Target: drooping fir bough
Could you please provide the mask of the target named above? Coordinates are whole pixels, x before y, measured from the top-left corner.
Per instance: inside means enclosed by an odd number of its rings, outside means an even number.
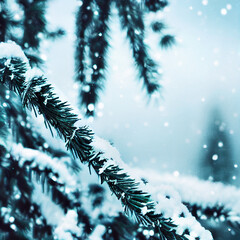
[[[165,0],[146,0],[141,1],[133,0],[82,0],[77,14],[76,23],[76,61],[76,81],[80,83],[81,87],[79,96],[80,100],[80,107],[86,110],[86,115],[90,116],[94,115],[94,105],[98,102],[100,93],[103,89],[105,84],[105,77],[107,57],[106,57],[109,46],[109,21],[113,8],[117,9],[121,25],[123,31],[126,31],[131,48],[133,57],[139,74],[139,78],[148,95],[151,95],[159,90],[161,86],[159,85],[160,75],[158,68],[158,63],[152,59],[149,53],[148,48],[145,42],[145,34],[146,24],[143,20],[147,12],[155,12],[163,10],[169,3]],[[156,21],[152,23],[152,30],[161,34],[161,39],[159,43],[162,47],[168,47],[175,43],[174,36],[167,34],[163,34],[163,30],[167,27],[160,21]]]

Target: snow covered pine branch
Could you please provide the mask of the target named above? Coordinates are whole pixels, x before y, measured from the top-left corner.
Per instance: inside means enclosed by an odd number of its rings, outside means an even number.
[[[239,231],[240,221],[240,206],[239,202],[240,196],[240,190],[234,186],[229,185],[225,185],[220,182],[215,182],[200,180],[198,178],[190,176],[185,176],[166,174],[159,174],[155,172],[146,173],[140,169],[135,169],[136,173],[151,184],[152,188],[152,193],[156,195],[160,193],[164,195],[167,195],[171,198],[178,198],[180,197],[182,201],[196,218],[204,220],[207,219],[212,219],[218,222],[226,222],[229,224],[230,230],[235,231]]]
[[[78,157],[82,163],[88,164],[90,169],[93,168],[100,178],[102,183],[106,182],[112,192],[121,202],[124,208],[125,212],[132,216],[140,223],[151,226],[158,232],[160,239],[165,239],[169,240],[176,239],[191,239],[212,240],[211,233],[203,228],[180,201],[180,199],[169,199],[163,194],[154,201],[143,182],[132,174],[125,164],[123,163],[117,150],[106,141],[96,137],[90,129],[86,126],[76,127],[76,122],[80,120],[77,115],[73,114],[71,109],[67,103],[60,100],[53,91],[53,88],[46,81],[42,74],[38,74],[30,67],[27,59],[19,46],[12,42],[6,43],[0,43],[0,82],[18,94],[21,98],[23,105],[34,111],[36,115],[42,114],[44,118],[46,126],[50,129],[54,128],[58,134],[65,142],[67,147],[77,159]],[[163,207],[172,209],[171,214],[164,215]]]

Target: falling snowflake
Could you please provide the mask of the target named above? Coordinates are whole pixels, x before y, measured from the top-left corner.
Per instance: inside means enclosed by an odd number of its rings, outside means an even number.
[[[227,13],[227,9],[223,8],[222,8],[220,12],[221,12],[222,15],[226,15]]]

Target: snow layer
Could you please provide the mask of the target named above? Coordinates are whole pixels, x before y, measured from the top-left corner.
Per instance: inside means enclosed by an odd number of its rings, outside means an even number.
[[[77,221],[78,217],[76,212],[72,210],[68,210],[67,214],[64,214],[64,213],[61,207],[60,207],[54,203],[52,201],[48,196],[43,193],[41,188],[38,184],[34,184],[34,191],[32,197],[34,202],[35,202],[40,206],[41,210],[42,213],[47,220],[48,224],[50,224],[54,226],[56,226],[54,233],[59,240],[73,240],[76,238],[72,237],[71,233],[75,234],[80,237],[82,233],[82,228],[77,225]]]
[[[168,190],[172,188],[180,195],[183,202],[186,202],[192,205],[196,205],[201,207],[204,209],[208,207],[213,208],[222,206],[225,210],[229,212],[228,220],[231,221],[240,223],[240,190],[234,186],[229,185],[225,185],[219,182],[215,182],[200,180],[198,178],[190,176],[175,176],[171,174],[160,174],[153,171],[147,173],[139,169],[135,171],[137,171],[139,175],[147,179],[154,188],[155,193],[161,192],[165,194],[171,195],[169,192],[162,192],[164,188]],[[172,194],[171,197],[175,197]]]
[[[24,62],[29,63],[28,59],[27,58],[19,45],[12,41],[9,41],[5,42],[0,42],[0,58],[7,58],[11,59],[12,58],[19,58],[23,60]]]
[[[77,181],[66,166],[61,160],[62,159],[53,158],[46,154],[37,150],[29,149],[30,148],[25,148],[20,144],[14,144],[12,147],[11,153],[19,160],[20,167],[21,166],[27,161],[31,161],[33,162],[29,165],[33,167],[38,166],[40,170],[49,169],[51,169],[53,173],[58,173],[60,182],[65,184],[68,189],[75,189],[76,187]]]
[[[135,169],[130,169],[122,160],[119,153],[115,147],[111,146],[111,144],[105,140],[95,136],[92,145],[95,151],[102,153],[101,158],[110,160],[106,162],[100,170],[101,175],[107,168],[111,168],[111,166],[118,166],[124,170],[121,171],[128,174],[132,178],[139,182],[139,189],[140,189],[149,193],[153,195],[153,200],[155,201],[156,205],[155,209],[156,213],[162,213],[165,218],[171,218],[177,226],[177,233],[181,235],[184,231],[188,229],[190,233],[189,239],[196,237],[198,237],[202,240],[213,240],[211,233],[202,227],[195,217],[193,217],[187,208],[184,204],[182,204],[181,198],[177,191],[173,187],[169,186],[167,187],[163,184],[158,190],[157,195],[154,188],[150,185],[144,185]],[[143,214],[148,212],[148,208],[147,210],[146,207],[143,207],[142,212]],[[167,198],[167,196],[171,195],[171,198]]]

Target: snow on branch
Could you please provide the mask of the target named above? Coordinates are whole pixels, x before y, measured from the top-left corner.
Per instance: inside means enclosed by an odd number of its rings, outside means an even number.
[[[17,58],[21,59],[28,64],[29,62],[27,58],[19,45],[12,41],[7,41],[9,42],[0,42],[0,57],[3,58],[11,59],[12,58]]]
[[[82,230],[80,226],[78,226],[78,216],[75,210],[67,210],[69,211],[65,214],[62,209],[62,208],[53,202],[52,201],[48,196],[43,193],[41,187],[36,182],[34,185],[34,191],[32,197],[33,201],[40,206],[43,216],[47,219],[48,223],[54,226],[55,226],[55,228],[54,233],[58,240],[64,240],[66,239],[73,240],[76,238],[71,234],[73,234],[79,238],[82,234]]]
[[[158,231],[159,237],[167,240],[178,239],[192,239],[197,238],[203,240],[212,240],[211,233],[203,228],[192,215],[188,212],[186,208],[181,202],[181,200],[169,199],[162,195],[154,202],[149,190],[138,177],[133,174],[121,160],[119,152],[106,141],[95,136],[92,130],[85,126],[76,127],[76,123],[80,120],[76,114],[73,114],[71,109],[67,102],[62,102],[55,94],[51,85],[47,83],[45,77],[32,75],[28,63],[18,56],[15,58],[11,55],[4,54],[2,57],[0,52],[0,81],[21,96],[24,106],[35,111],[36,116],[42,114],[46,125],[49,129],[55,128],[60,138],[64,140],[67,148],[71,151],[76,158],[79,158],[82,163],[88,164],[90,169],[93,168],[100,178],[102,182],[106,182],[112,192],[121,202],[126,212],[135,217],[138,222],[148,226],[152,226]]]
[[[67,168],[66,164],[65,164],[59,159],[53,158],[46,154],[40,151],[31,149],[29,148],[25,148],[20,144],[15,144],[12,146],[11,153],[17,159],[18,159],[20,167],[24,165],[24,164],[28,164],[31,167],[36,167],[36,166],[41,170],[49,169],[54,173],[58,173],[59,177],[58,176],[58,181],[65,184],[65,185],[69,190],[75,188],[77,183],[76,179],[71,174]]]
[[[198,237],[201,239],[212,239],[211,234],[203,228],[197,220],[192,215],[184,204],[182,204],[180,195],[170,186],[166,188],[166,183],[160,186],[160,191],[156,193],[155,188],[150,185],[145,185],[139,176],[141,176],[135,170],[128,167],[122,160],[118,151],[115,147],[111,146],[109,142],[98,137],[94,137],[92,144],[96,152],[102,152],[102,159],[109,159],[99,170],[99,175],[103,174],[107,170],[113,168],[117,166],[121,169],[124,169],[119,174],[126,172],[139,183],[139,188],[147,192],[151,193],[152,197],[155,202],[155,212],[158,214],[162,214],[164,218],[168,219],[172,219],[177,226],[176,232],[180,235],[184,234],[185,231],[190,233],[190,237]],[[148,210],[147,206],[143,206],[141,210],[143,214],[147,214]],[[173,195],[174,193],[174,198],[169,198],[169,195],[166,194],[166,191]],[[162,179],[162,176],[158,177]],[[146,176],[148,174],[145,172]],[[114,183],[117,184],[117,181]]]
[[[198,179],[197,177],[187,176],[181,176],[179,175],[175,176],[171,174],[160,174],[155,172],[147,173],[139,169],[136,170],[138,174],[149,182],[153,186],[155,186],[152,191],[156,194],[163,194],[168,196],[172,198],[181,198],[183,202],[197,218],[205,219],[208,218],[212,218],[218,221],[225,221],[234,226],[239,228],[240,224],[240,189],[234,186],[229,185],[225,185],[219,182],[214,182],[203,180]],[[175,189],[171,192],[169,190],[171,189]]]

